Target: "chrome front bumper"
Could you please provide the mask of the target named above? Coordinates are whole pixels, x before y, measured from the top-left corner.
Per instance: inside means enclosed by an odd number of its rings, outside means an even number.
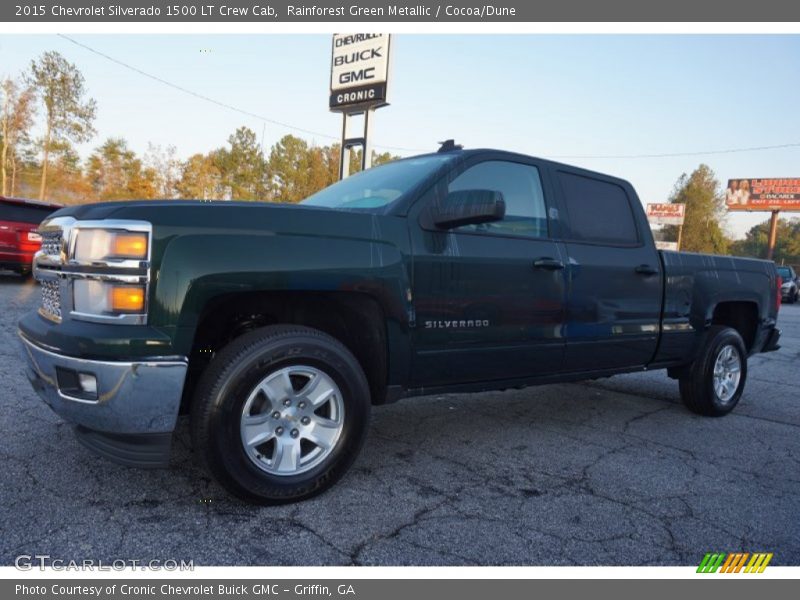
[[[164,443],[169,453],[169,438],[176,425],[187,368],[187,361],[154,359],[131,362],[89,360],[66,356],[50,351],[32,342],[20,334],[27,366],[26,371],[32,386],[53,411],[72,424],[76,425],[82,442],[113,460],[139,466],[159,466],[151,460],[142,465],[136,458],[137,447],[147,453],[148,440],[152,440],[159,449],[159,460],[163,463]],[[96,400],[80,397],[63,386],[65,374],[76,373],[93,375],[96,379]]]

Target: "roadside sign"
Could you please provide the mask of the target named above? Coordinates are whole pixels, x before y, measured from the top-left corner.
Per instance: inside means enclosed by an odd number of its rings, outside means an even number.
[[[728,210],[737,211],[800,211],[800,178],[774,178],[770,179],[729,179],[726,191],[726,203]]]
[[[685,204],[671,203],[651,203],[647,205],[647,216],[648,220],[651,224],[666,225],[683,225],[685,217]]]
[[[678,251],[678,242],[659,241],[655,241],[656,248],[660,250]]]
[[[389,73],[390,34],[333,34],[332,50],[329,109],[338,112],[351,112],[355,109],[375,108],[387,105]]]

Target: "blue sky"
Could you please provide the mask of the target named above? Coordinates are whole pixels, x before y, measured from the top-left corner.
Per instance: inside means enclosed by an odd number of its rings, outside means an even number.
[[[715,150],[800,142],[800,120],[796,106],[800,97],[800,36],[668,35],[403,35],[394,36],[391,105],[377,112],[373,138],[381,151],[388,146],[414,150],[393,151],[405,155],[436,148],[436,141],[452,137],[469,147],[497,147],[560,160],[630,179],[644,203],[665,201],[678,177],[705,161],[723,181],[730,177],[800,177],[800,148],[712,155],[662,158],[565,158],[575,156],[653,154]],[[341,117],[327,111],[330,35],[70,35],[97,50],[175,84],[242,109],[329,136],[300,133],[219,107],[144,77],[57,36],[25,34],[0,37],[0,76],[16,75],[45,50],[58,50],[82,70],[90,93],[98,101],[97,138],[80,149],[84,156],[109,136],[124,136],[135,151],[144,153],[149,143],[176,146],[180,157],[222,146],[230,133],[243,124],[255,130],[267,147],[288,132],[325,145],[339,136]],[[765,213],[729,216],[728,231],[738,235],[769,216]]]

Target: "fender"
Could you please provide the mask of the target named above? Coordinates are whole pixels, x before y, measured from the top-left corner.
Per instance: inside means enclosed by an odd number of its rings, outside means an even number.
[[[410,282],[406,259],[400,249],[389,242],[375,239],[250,231],[234,233],[227,230],[212,230],[178,236],[171,239],[164,250],[157,275],[157,283],[150,307],[150,323],[172,334],[174,351],[188,355],[203,308],[215,299],[228,294],[258,292],[359,292],[370,296],[378,303],[387,319],[387,343],[398,358],[410,354],[408,328],[411,309],[407,292]]]

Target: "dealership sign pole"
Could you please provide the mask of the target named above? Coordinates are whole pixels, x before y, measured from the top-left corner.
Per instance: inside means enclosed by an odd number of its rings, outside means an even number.
[[[660,249],[676,250],[680,250],[682,234],[682,230],[685,218],[685,211],[686,205],[679,203],[649,203],[646,208],[647,217],[650,224],[663,225],[678,225],[677,243],[673,242],[655,242]]]
[[[388,105],[388,94],[390,34],[334,34],[332,44],[331,72],[329,105],[330,111],[342,113],[342,128],[339,178],[344,180],[349,174],[350,150],[360,145],[362,151],[361,170],[371,167],[372,153],[371,132],[375,109]],[[348,125],[351,118],[360,114],[364,115],[363,134],[359,137],[348,137]]]
[[[774,178],[770,179],[736,179],[728,180],[728,186],[726,192],[726,204],[729,211],[770,211],[771,215],[768,242],[767,260],[773,258],[777,235],[777,226],[779,213],[783,211],[800,211],[800,178]]]

